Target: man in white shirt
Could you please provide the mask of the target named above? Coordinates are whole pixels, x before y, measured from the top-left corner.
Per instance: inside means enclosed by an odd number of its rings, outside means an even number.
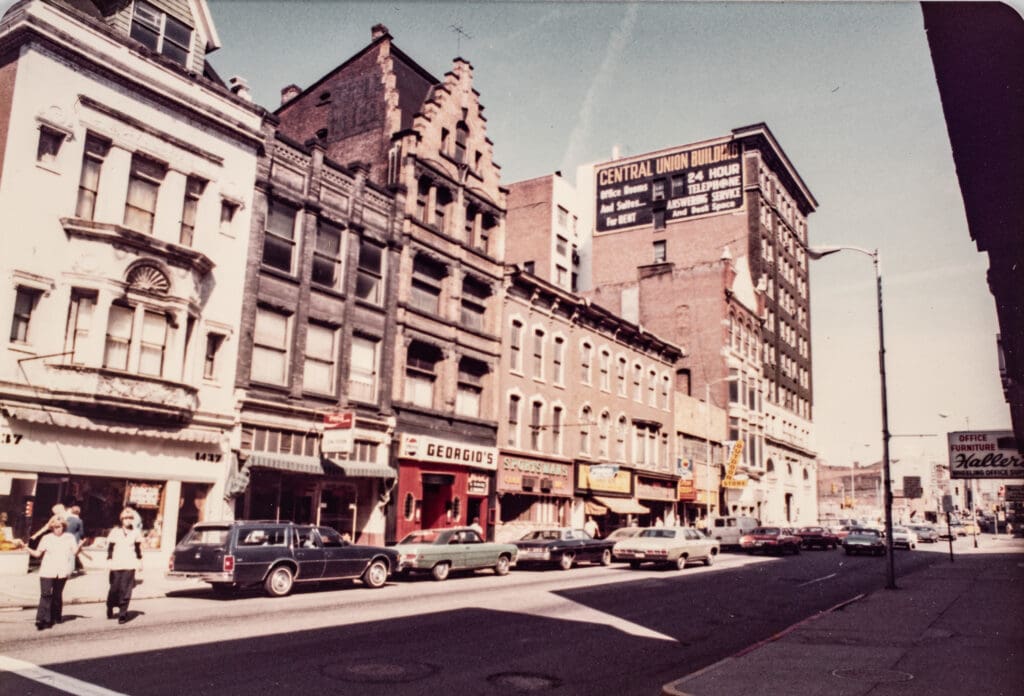
[[[75,558],[82,547],[71,534],[66,533],[67,522],[62,517],[53,519],[49,524],[50,533],[43,536],[36,549],[27,549],[33,557],[42,558],[39,568],[40,588],[40,600],[37,611],[36,626],[39,631],[62,622],[62,594],[65,585],[74,568]]]
[[[120,515],[121,527],[112,529],[107,539],[107,556],[109,564],[109,580],[110,584],[106,604],[108,620],[114,618],[114,608],[118,607],[118,622],[122,624],[129,620],[128,608],[135,582],[136,570],[141,568],[142,550],[141,552],[142,537],[139,530],[135,528],[135,517],[137,513],[132,508],[125,508]]]

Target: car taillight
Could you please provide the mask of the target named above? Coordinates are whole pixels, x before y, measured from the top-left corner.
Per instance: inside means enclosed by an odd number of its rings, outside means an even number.
[[[235,559],[233,555],[226,555],[223,560],[223,572],[227,573],[233,571],[235,563]]]
[[[168,565],[168,570],[173,572],[174,568],[174,557],[173,552],[169,558]]]

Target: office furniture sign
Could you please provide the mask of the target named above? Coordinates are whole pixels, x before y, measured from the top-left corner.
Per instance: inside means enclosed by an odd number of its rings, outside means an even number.
[[[1017,449],[1016,442],[1011,431],[974,431],[970,432],[953,432],[948,434],[950,477],[954,479],[1024,479],[1024,459]]]

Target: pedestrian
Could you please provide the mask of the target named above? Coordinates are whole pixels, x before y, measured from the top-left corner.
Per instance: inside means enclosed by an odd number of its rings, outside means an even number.
[[[84,535],[84,525],[80,516],[81,510],[79,505],[73,504],[67,510],[66,520],[67,526],[67,533],[74,537],[77,544],[81,546]],[[82,574],[84,571],[80,554],[75,557],[74,575]]]
[[[51,509],[51,516],[45,525],[30,537],[30,542],[36,540],[40,537],[52,531],[53,524],[58,520],[65,521],[67,512],[63,504],[55,504]]]
[[[42,630],[62,622],[63,594],[64,587],[74,566],[74,560],[81,547],[75,542],[74,537],[66,533],[67,523],[62,517],[51,522],[50,533],[43,536],[35,549],[29,548],[29,553],[36,558],[42,558],[39,569],[40,587],[40,602],[37,610],[36,623],[37,630]]]
[[[584,526],[584,530],[593,538],[599,538],[600,534],[600,530],[597,523],[592,516],[588,516]]]
[[[136,571],[141,569],[142,549],[142,537],[139,530],[135,528],[135,510],[126,507],[120,514],[120,527],[112,529],[107,539],[107,555],[109,566],[109,588],[106,603],[106,614],[108,619],[114,619],[114,609],[118,607],[118,623],[125,624],[129,619],[128,608],[135,582]]]
[[[480,517],[474,517],[469,527],[474,530],[482,537],[483,535],[483,529],[480,523]]]
[[[11,528],[8,524],[8,512],[0,512],[0,551],[18,550],[24,547],[25,543],[20,539],[15,537]]]

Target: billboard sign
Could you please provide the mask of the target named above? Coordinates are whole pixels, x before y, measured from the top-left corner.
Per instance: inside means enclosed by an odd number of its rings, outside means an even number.
[[[1015,439],[1011,431],[962,431],[948,433],[950,477],[954,479],[1024,479],[1024,459],[1017,450]]]
[[[651,223],[656,213],[663,216],[666,222],[734,211],[743,207],[742,151],[738,142],[728,142],[676,150],[629,162],[611,164],[596,170],[596,231],[600,233]]]

